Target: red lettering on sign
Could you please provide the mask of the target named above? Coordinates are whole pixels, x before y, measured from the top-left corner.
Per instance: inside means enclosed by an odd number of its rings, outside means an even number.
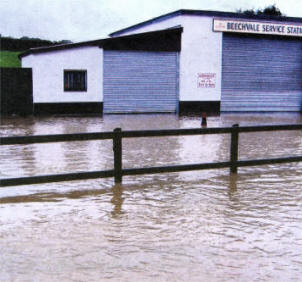
[[[200,88],[215,88],[216,84],[216,74],[214,73],[198,73],[197,82],[197,87]]]

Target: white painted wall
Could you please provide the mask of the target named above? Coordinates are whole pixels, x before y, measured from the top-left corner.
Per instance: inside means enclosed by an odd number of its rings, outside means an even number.
[[[98,47],[90,46],[70,49],[53,51],[44,53],[32,54],[22,58],[22,67],[27,67],[32,68],[33,76],[33,97],[34,103],[45,103],[88,102],[102,102],[103,100],[102,92],[103,78],[103,61],[103,50]],[[64,92],[64,69],[87,70],[87,92],[81,92],[77,91],[73,92]]]
[[[182,34],[182,47],[180,63],[180,101],[220,101],[221,97],[221,83],[222,61],[222,33],[212,32],[212,26],[213,18],[204,16],[184,15],[182,20],[184,30]],[[199,73],[210,73],[216,75],[215,88],[199,88],[197,82]]]
[[[221,82],[222,60],[222,32],[212,32],[213,17],[193,15],[182,15],[176,17],[167,19],[162,21],[147,25],[131,31],[123,33],[122,35],[132,34],[157,30],[164,29],[180,25],[183,27],[180,61],[180,101],[220,101],[221,97]],[[216,81],[215,88],[199,88],[197,82],[199,73],[214,73],[216,76]]]
[[[33,93],[34,103],[84,102],[103,102],[103,50],[97,47],[80,47],[78,48],[34,54],[27,56],[22,59],[22,67],[31,67],[33,70]],[[179,92],[180,101],[219,101],[221,97],[222,43],[222,33],[212,31],[213,18],[208,16],[188,15],[181,15],[147,25],[123,34],[122,35],[132,34],[164,29],[177,26],[183,26],[181,53],[180,54],[180,79]],[[63,83],[63,77],[64,69],[86,69],[88,82],[87,85],[87,92],[64,92]],[[214,73],[216,76],[216,81],[215,88],[198,88],[198,73]]]

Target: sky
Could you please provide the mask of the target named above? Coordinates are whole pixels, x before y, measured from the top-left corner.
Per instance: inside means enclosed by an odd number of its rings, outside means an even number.
[[[302,17],[302,0],[147,0],[41,0],[0,0],[0,32],[2,36],[9,36],[17,38],[24,36],[46,39],[54,41],[63,40],[69,40],[76,42],[105,38],[110,33],[118,30],[176,10],[183,9],[210,10],[234,12],[239,9],[262,9],[267,6],[275,4],[286,16],[293,17]]]

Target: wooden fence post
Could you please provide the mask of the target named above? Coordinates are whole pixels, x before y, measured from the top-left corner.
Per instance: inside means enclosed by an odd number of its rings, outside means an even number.
[[[238,149],[239,133],[239,129],[238,131],[239,124],[235,124],[232,126],[231,139],[230,158],[231,163],[230,172],[233,173],[237,173],[238,167],[237,168],[238,154]]]
[[[121,183],[122,181],[122,141],[121,128],[118,128],[114,129],[113,145],[114,157],[114,180],[115,184]]]

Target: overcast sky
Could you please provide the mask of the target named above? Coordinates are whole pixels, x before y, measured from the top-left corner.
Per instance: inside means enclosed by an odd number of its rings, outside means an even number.
[[[0,0],[0,33],[4,36],[20,37],[24,36],[33,37],[38,37],[43,39],[58,40],[68,39],[75,42],[102,38],[107,37],[109,33],[152,18],[180,9],[191,9],[208,10],[227,11],[234,12],[238,9],[254,9],[263,8],[269,5],[276,4],[281,11],[288,16],[295,17],[302,17],[302,0],[147,0],[149,1],[141,0]]]

